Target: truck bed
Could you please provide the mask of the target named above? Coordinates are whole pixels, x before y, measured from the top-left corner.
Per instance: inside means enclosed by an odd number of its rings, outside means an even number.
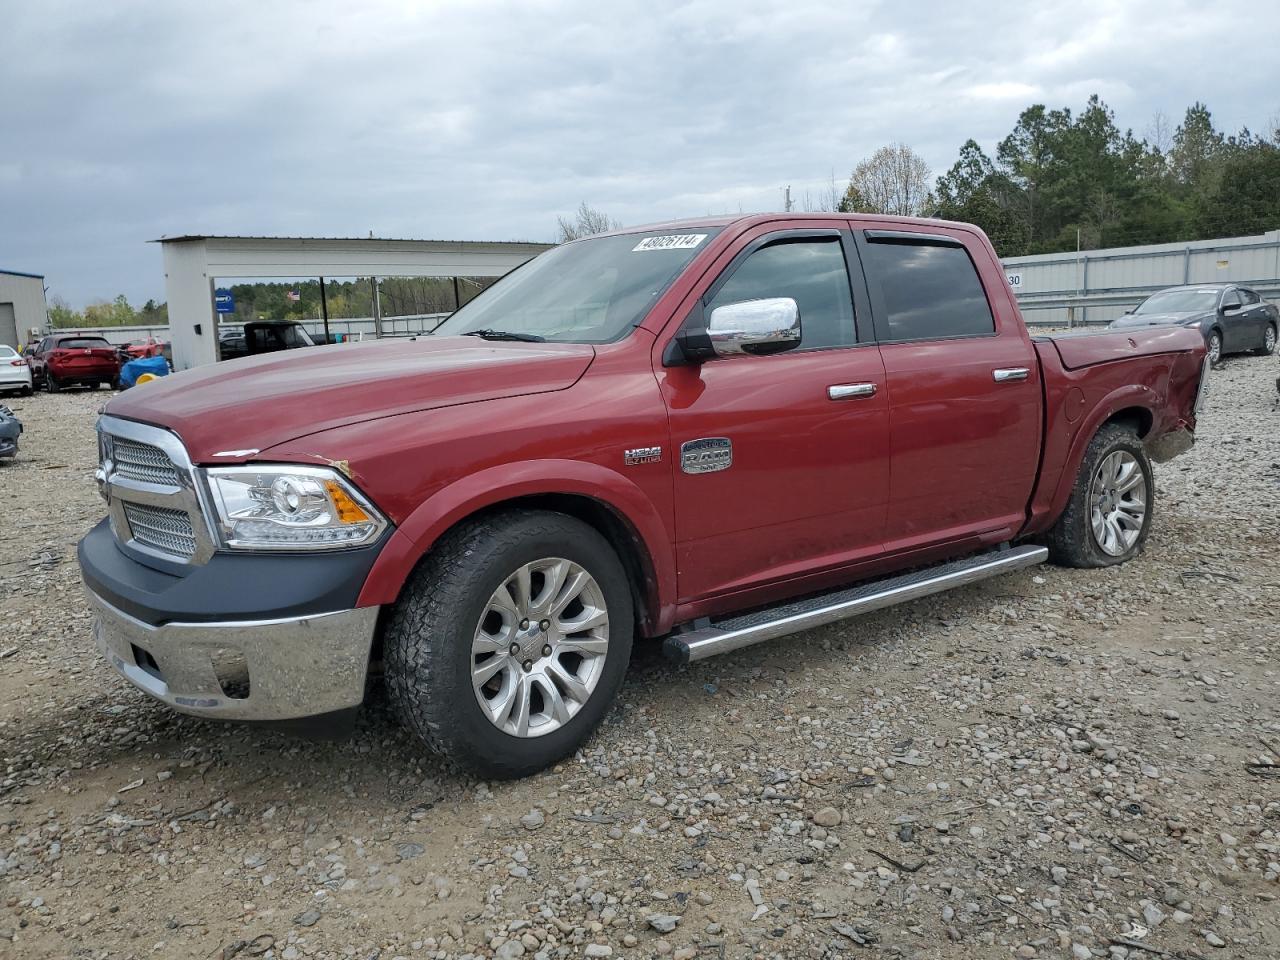
[[[1080,331],[1032,336],[1034,341],[1052,343],[1061,360],[1063,367],[1069,370],[1145,355],[1182,352],[1193,349],[1204,342],[1198,330],[1175,326],[1166,326],[1120,330]]]

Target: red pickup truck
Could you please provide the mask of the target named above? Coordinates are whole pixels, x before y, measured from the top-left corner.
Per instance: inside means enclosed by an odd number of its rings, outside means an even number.
[[[691,661],[1051,559],[1080,568],[1122,563],[1143,549],[1156,495],[1151,466],[1189,446],[1208,368],[1203,337],[1179,326],[1062,336],[1029,336],[994,251],[980,230],[960,223],[865,216],[763,215],[661,224],[575,241],[541,254],[458,311],[432,336],[277,353],[190,371],[113,399],[99,422],[100,482],[110,513],[78,546],[99,646],[118,671],[149,694],[195,716],[266,721],[346,717],[363,702],[369,677],[381,676],[398,717],[430,746],[487,777],[522,776],[573,752],[606,713],[622,682],[634,638],[663,639],[669,655]]]

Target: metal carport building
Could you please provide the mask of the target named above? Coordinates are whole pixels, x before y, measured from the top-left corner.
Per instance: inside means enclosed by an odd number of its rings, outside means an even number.
[[[6,344],[20,351],[33,331],[44,332],[48,324],[47,308],[43,275],[0,269],[0,344]]]
[[[220,278],[347,277],[500,277],[551,246],[545,243],[357,238],[330,238],[185,235],[157,240],[162,246],[174,369],[181,370],[218,360],[218,332],[213,293]]]

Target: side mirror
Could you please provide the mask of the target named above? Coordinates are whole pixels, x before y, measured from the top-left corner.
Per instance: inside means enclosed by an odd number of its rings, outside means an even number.
[[[1219,311],[1224,315],[1228,315],[1236,312],[1242,308],[1242,304],[1224,304]]]
[[[1129,308],[1124,311],[1124,315],[1130,315],[1135,313],[1136,307],[1134,308]]]
[[[721,306],[712,310],[707,323],[706,332],[715,355],[721,357],[743,354],[772,354],[797,347],[801,340],[801,319],[796,301],[791,298],[781,297],[746,301]]]

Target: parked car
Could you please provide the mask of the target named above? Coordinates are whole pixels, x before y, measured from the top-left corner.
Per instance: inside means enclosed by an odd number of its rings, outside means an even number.
[[[30,394],[33,388],[32,373],[27,360],[11,347],[0,343],[0,392],[9,391],[17,391],[25,395]]]
[[[245,356],[315,346],[315,341],[301,324],[294,321],[257,321],[244,324],[242,331],[234,329],[221,332],[219,339],[220,359],[227,360]]]
[[[94,389],[104,384],[110,386],[116,385],[121,364],[117,349],[101,336],[78,334],[53,334],[43,338],[28,358],[35,386],[54,392],[73,385],[82,385]]]
[[[158,340],[153,337],[130,340],[129,342],[119,347],[124,362],[135,359],[164,356],[169,345],[166,341]]]
[[[1122,563],[1139,554],[1150,530],[1156,494],[1151,466],[1190,447],[1208,365],[1202,336],[1181,326],[1030,337],[992,246],[977,227],[935,220],[803,214],[696,220],[614,233],[558,245],[462,306],[433,336],[288,353],[184,372],[112,399],[99,423],[100,483],[111,514],[80,542],[78,556],[96,618],[96,641],[116,670],[153,697],[195,716],[262,721],[347,717],[364,699],[370,665],[380,663],[395,713],[424,743],[489,778],[527,775],[573,752],[607,712],[623,680],[633,639],[659,640],[676,660],[695,660],[1052,559],[1086,569]]]
[[[16,457],[18,450],[18,440],[23,430],[23,425],[7,406],[0,405],[0,458],[11,458]]]
[[[1264,300],[1253,290],[1239,285],[1219,283],[1173,287],[1152,294],[1131,311],[1111,323],[1111,328],[1122,329],[1145,326],[1179,325],[1198,329],[1203,335],[1211,361],[1215,363],[1225,354],[1247,352],[1269,355],[1275,351],[1280,323],[1280,308]]]

